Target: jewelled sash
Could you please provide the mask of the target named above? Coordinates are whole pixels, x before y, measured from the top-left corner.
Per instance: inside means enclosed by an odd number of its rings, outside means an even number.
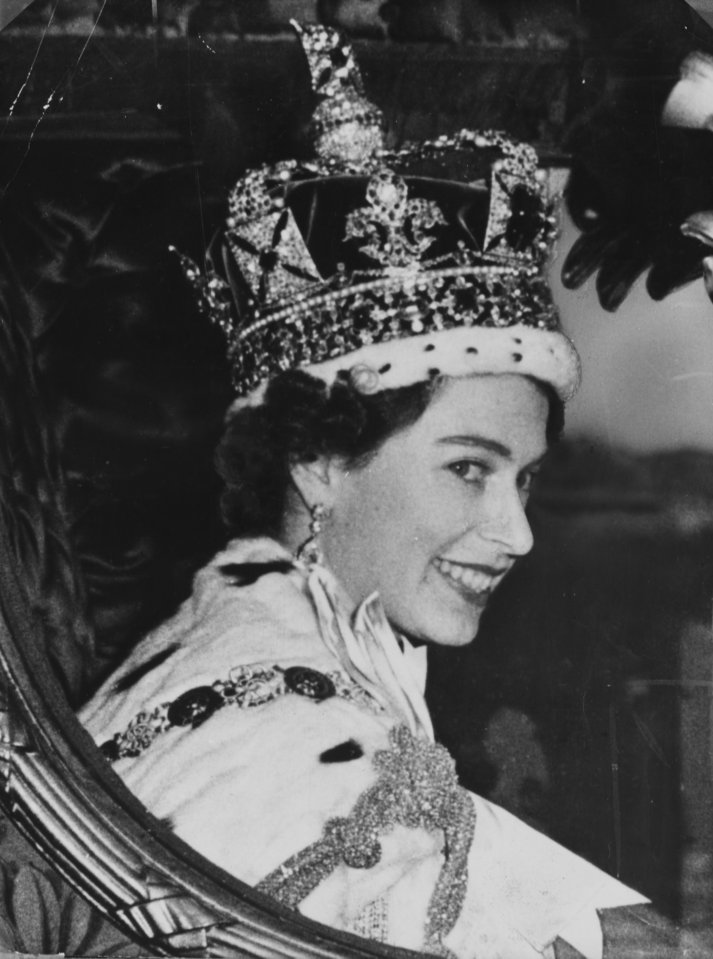
[[[457,921],[465,898],[468,876],[467,861],[475,830],[475,810],[468,793],[458,786],[454,762],[444,747],[416,738],[404,724],[390,730],[391,749],[376,752],[373,762],[379,774],[377,782],[361,795],[349,816],[334,818],[327,821],[320,839],[291,857],[262,880],[256,889],[294,909],[341,864],[357,869],[368,869],[379,863],[382,852],[380,838],[397,825],[434,831],[442,830],[444,835],[444,860],[429,905],[425,925],[424,948],[430,952],[447,956],[448,950],[443,941]]]

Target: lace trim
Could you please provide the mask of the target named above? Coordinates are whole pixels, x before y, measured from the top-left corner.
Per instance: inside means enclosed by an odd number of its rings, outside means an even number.
[[[173,700],[162,703],[153,709],[139,712],[124,730],[98,746],[110,762],[129,757],[138,757],[163,733],[172,728],[184,726],[198,727],[219,709],[229,706],[245,709],[263,705],[285,695],[300,695],[318,702],[336,696],[375,712],[383,712],[382,707],[361,687],[338,671],[322,673],[308,667],[251,666],[232,669],[227,680],[217,680],[209,686],[194,687]]]
[[[350,925],[348,931],[364,938],[383,943],[387,943],[389,939],[388,907],[384,898],[379,897],[366,904]]]
[[[380,861],[382,851],[379,838],[398,824],[413,828],[423,828],[430,832],[442,830],[444,834],[444,860],[429,905],[425,923],[424,948],[440,955],[450,955],[443,941],[458,920],[465,897],[468,878],[467,862],[475,827],[475,810],[469,795],[458,786],[454,762],[444,747],[415,738],[406,725],[390,730],[391,749],[376,752],[374,764],[379,773],[378,781],[361,795],[349,817],[328,819],[320,839],[291,857],[259,883],[256,889],[294,909],[341,864],[358,869],[372,868]]]

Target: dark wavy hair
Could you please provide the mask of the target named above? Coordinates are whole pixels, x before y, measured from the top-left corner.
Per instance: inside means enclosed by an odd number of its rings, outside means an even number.
[[[364,466],[389,437],[415,423],[425,411],[443,381],[440,377],[401,388],[366,394],[357,389],[346,371],[331,387],[303,371],[289,371],[276,376],[269,382],[262,405],[239,410],[230,417],[216,455],[217,469],[225,484],[221,502],[223,519],[231,536],[277,535],[283,517],[290,480],[290,467],[297,462],[310,462],[322,455],[341,456],[349,467]],[[551,444],[560,437],[564,423],[564,405],[549,385],[536,381],[548,397],[550,409],[547,426],[547,439]]]

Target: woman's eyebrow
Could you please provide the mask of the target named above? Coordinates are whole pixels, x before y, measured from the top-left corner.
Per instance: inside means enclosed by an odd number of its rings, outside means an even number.
[[[497,440],[473,434],[461,434],[463,435],[450,436],[441,438],[437,441],[439,445],[463,445],[480,448],[496,454],[507,460],[513,460],[513,454],[510,448]],[[546,448],[540,455],[535,457],[522,468],[525,470],[533,469],[540,466],[547,455],[548,451]]]
[[[509,447],[498,441],[490,438],[472,434],[464,434],[452,436],[443,437],[437,440],[439,445],[463,445],[477,447],[490,451],[506,459],[512,459],[512,451]]]

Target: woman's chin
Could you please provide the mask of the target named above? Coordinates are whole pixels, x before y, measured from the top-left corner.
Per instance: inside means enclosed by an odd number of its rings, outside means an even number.
[[[476,637],[478,630],[478,623],[474,623],[465,628],[446,630],[441,629],[431,637],[428,641],[435,645],[454,647],[464,646],[470,644]]]
[[[472,642],[477,635],[483,610],[479,608],[471,608],[465,615],[446,610],[431,609],[423,619],[418,619],[412,614],[403,618],[401,626],[397,621],[391,620],[397,630],[407,636],[410,640],[425,644],[455,647],[465,646]]]

